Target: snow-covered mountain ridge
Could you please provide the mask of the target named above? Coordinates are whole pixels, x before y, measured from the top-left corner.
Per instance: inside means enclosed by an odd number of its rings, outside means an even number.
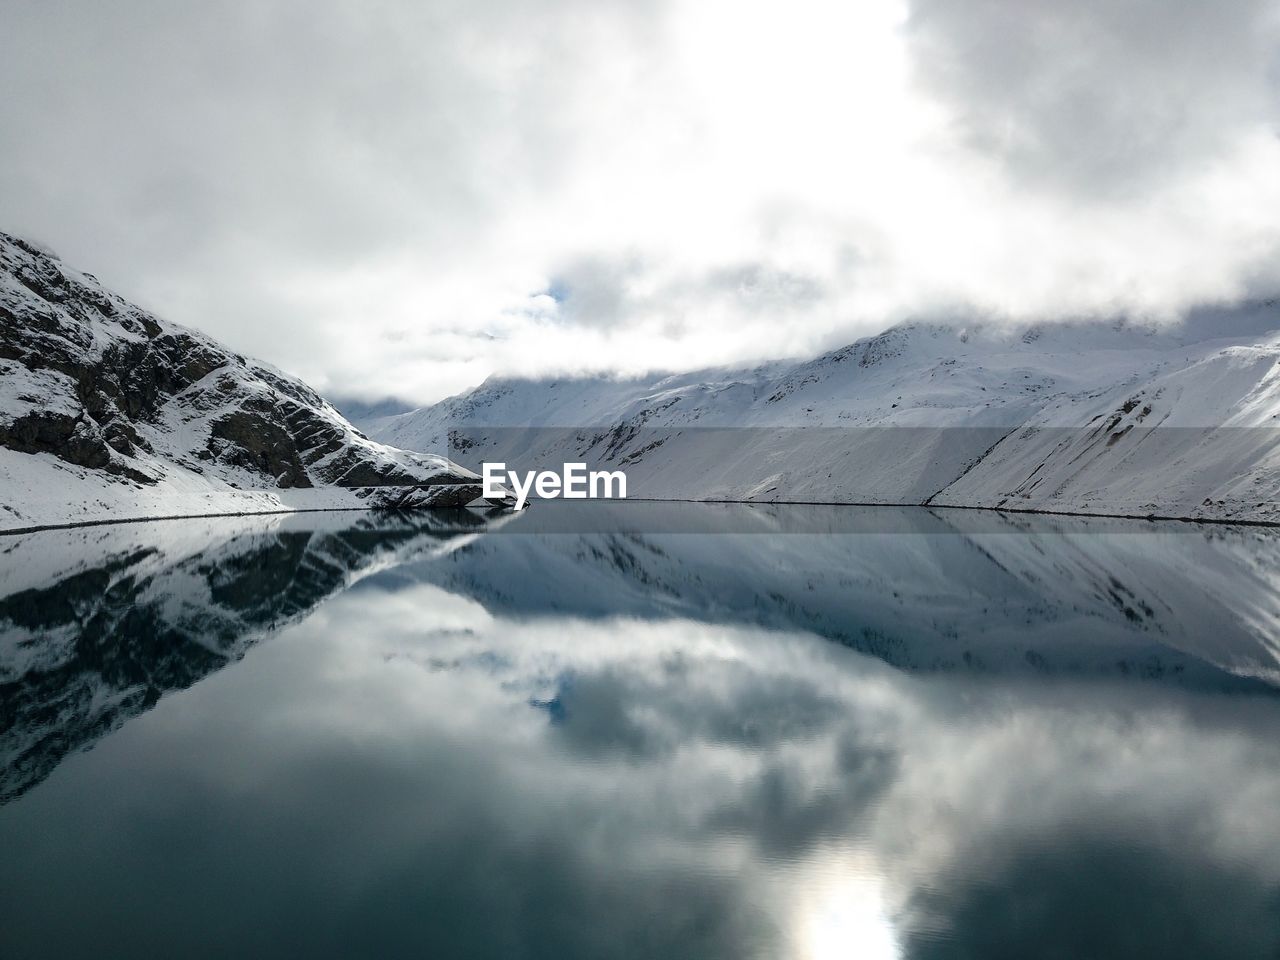
[[[87,521],[182,515],[367,506],[453,505],[468,502],[480,493],[475,476],[442,458],[398,450],[367,439],[307,385],[269,366],[241,357],[198,332],[165,322],[105,289],[94,276],[71,270],[52,254],[22,240],[0,233],[0,531]]]
[[[1017,330],[995,325],[905,324],[805,362],[626,380],[599,377],[543,381],[493,378],[474,390],[413,412],[362,423],[372,437],[412,449],[447,454],[469,467],[499,459],[522,469],[548,469],[576,459],[626,469],[630,496],[644,498],[934,505],[1280,522],[1280,304],[1271,301],[1194,312],[1177,327],[1146,326],[1126,321],[1053,324]]]

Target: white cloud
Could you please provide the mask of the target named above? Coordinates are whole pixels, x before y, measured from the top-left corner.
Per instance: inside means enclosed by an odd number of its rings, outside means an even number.
[[[1193,302],[1231,299],[1274,287],[1280,242],[1274,8],[1261,0],[1167,6],[1149,0],[1077,4],[835,3],[603,2],[376,4],[237,3],[200,8],[17,3],[0,38],[0,75],[11,92],[0,104],[0,198],[8,228],[28,233],[169,318],[194,325],[336,392],[434,399],[498,371],[621,370],[743,362],[831,347],[916,312],[1048,317],[1129,309],[1169,316]]]

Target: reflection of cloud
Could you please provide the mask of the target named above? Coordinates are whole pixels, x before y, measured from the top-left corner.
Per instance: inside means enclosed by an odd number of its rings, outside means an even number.
[[[207,941],[209,953],[251,953],[296,936],[307,955],[406,953],[428,941],[440,954],[593,956],[830,956],[862,946],[865,956],[984,956],[1045,954],[1032,932],[1062,930],[1063,942],[1102,958],[1132,930],[1159,940],[1157,921],[1180,917],[1205,936],[1224,932],[1212,955],[1241,958],[1280,946],[1280,931],[1259,914],[1280,888],[1280,747],[1275,706],[1267,699],[1205,695],[1150,685],[909,676],[815,637],[696,622],[497,617],[464,598],[421,585],[384,593],[376,580],[329,603],[310,619],[66,764],[30,798],[1,811],[0,918],[15,943],[96,937],[110,923],[143,953],[162,953],[170,926],[127,921],[161,912],[169,924],[203,929],[210,913],[236,918]],[[564,706],[558,723],[529,703],[555,699]],[[1169,908],[1149,902],[1177,887]]]
[[[728,839],[767,862],[800,863],[794,883],[817,898],[818,882],[853,848],[863,850],[858,869],[881,874],[875,885],[835,880],[866,895],[847,904],[846,926],[875,930],[867,903],[880,896],[911,956],[968,956],[1031,955],[1055,922],[1071,928],[1077,955],[1132,955],[1129,915],[1147,909],[1141,928],[1152,935],[1173,917],[1197,927],[1171,957],[1217,942],[1222,956],[1251,956],[1258,944],[1280,945],[1280,926],[1256,921],[1280,892],[1280,871],[1270,865],[1280,846],[1271,810],[1280,797],[1280,775],[1271,774],[1280,752],[1269,740],[1277,720],[1268,699],[1197,697],[1197,711],[1211,710],[1211,724],[1149,689],[1094,687],[1042,692],[1035,685],[992,688],[976,703],[964,684],[919,683],[819,643],[744,630],[682,624],[659,626],[622,621],[593,624],[561,619],[539,625],[501,622],[474,642],[499,649],[512,663],[504,683],[554,689],[565,710],[557,725],[543,724],[545,744],[567,763],[586,762],[629,798],[626,820],[645,808],[683,843],[705,851]],[[804,916],[827,916],[826,929],[840,929],[830,901]],[[1260,935],[1217,936],[1223,923]],[[1175,886],[1181,893],[1144,907]],[[1199,923],[1209,903],[1218,913]],[[1224,917],[1222,902],[1239,904]]]
[[[1008,838],[993,858],[988,851],[982,877],[965,876],[962,866],[947,875],[934,891],[922,891],[913,906],[925,913],[945,932],[919,931],[908,940],[908,956],[925,960],[964,958],[1086,957],[1107,960],[1144,956],[1193,960],[1208,957],[1272,957],[1280,940],[1276,877],[1260,878],[1252,867],[1230,862],[1207,862],[1182,848],[1182,834],[1173,831],[1120,829],[1095,819],[1073,823],[1067,843],[1061,836],[1043,844],[1034,835]]]
[[[1264,700],[1200,700],[1177,707],[1139,690],[1124,694],[1078,688],[1047,693],[1040,704],[1002,696],[986,707],[955,716],[945,708],[905,748],[914,756],[882,811],[893,824],[880,832],[893,859],[930,878],[928,883],[900,885],[902,925],[912,944],[911,956],[946,957],[1058,956],[1266,956],[1280,944],[1280,925],[1259,921],[1280,895],[1280,871],[1273,865],[1280,841],[1271,807],[1280,797],[1280,777],[1253,772],[1275,762],[1275,709]],[[1249,934],[1220,937],[1228,924]]]

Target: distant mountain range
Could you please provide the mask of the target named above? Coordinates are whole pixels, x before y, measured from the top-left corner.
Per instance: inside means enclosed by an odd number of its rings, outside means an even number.
[[[20,239],[0,233],[0,531],[79,522],[165,516],[371,506],[459,505],[474,499],[481,492],[474,475],[441,457],[405,452],[369,440],[306,384],[269,366],[240,356],[200,333],[163,321],[105,289],[96,278],[65,266],[55,255]]]
[[[1019,329],[991,324],[905,324],[805,362],[627,379],[600,377],[546,380],[493,378],[471,391],[409,413],[356,420],[372,437],[397,446],[449,456],[472,468],[499,459],[522,469],[554,469],[573,461],[626,470],[631,498],[933,505],[1225,520],[1280,522],[1280,303],[1269,301],[1194,312],[1177,326],[1145,325],[1129,321],[1062,323]]]

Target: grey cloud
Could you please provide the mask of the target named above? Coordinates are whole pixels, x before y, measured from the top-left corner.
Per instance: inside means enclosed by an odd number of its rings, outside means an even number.
[[[624,30],[635,51],[649,43],[655,4],[566,0],[534,5],[514,0],[423,4],[385,0],[368,3],[236,2],[193,6],[150,1],[120,6],[75,0],[57,4],[22,2],[7,5],[0,40],[0,125],[6,146],[0,165],[0,202],[7,228],[47,241],[75,266],[92,270],[128,297],[286,365],[304,363],[323,350],[304,349],[315,324],[279,288],[292,275],[342,274],[383,256],[408,257],[424,271],[444,271],[449,255],[479,244],[512,197],[549,191],[574,167],[570,160],[590,132],[571,109],[599,62],[601,34]]]
[[[621,326],[643,314],[665,314],[671,323],[686,314],[696,316],[709,305],[726,303],[743,316],[808,310],[820,304],[832,294],[821,278],[756,261],[734,262],[697,270],[677,270],[664,277],[660,266],[635,253],[612,255],[584,255],[563,264],[555,273],[547,293],[559,302],[562,316],[571,323],[604,328]]]
[[[697,5],[661,0],[477,0],[470,2],[235,0],[215,5],[10,1],[0,36],[1,205],[5,228],[43,241],[132,300],[311,380],[320,390],[370,399],[397,393],[427,403],[498,372],[560,369],[581,326],[585,368],[633,372],[641,363],[740,364],[837,346],[922,310],[1001,309],[1020,316],[1135,308],[1169,312],[1246,289],[1261,294],[1275,290],[1275,229],[1253,214],[1280,191],[1263,150],[1237,160],[1226,199],[1181,176],[1226,155],[1244,132],[1276,127],[1277,64],[1274,0],[1019,2],[916,0],[904,32],[921,86],[949,106],[964,137],[1001,162],[991,178],[948,130],[927,143],[898,141],[894,126],[929,113],[891,71],[873,110],[836,83],[824,89],[780,68],[767,79],[779,102],[754,103],[742,42],[718,27],[761,27],[759,11],[743,8],[709,30]],[[1064,218],[1057,190],[1073,201],[1145,194],[1146,204],[1102,203]],[[830,174],[807,178],[794,143],[833,161]],[[966,241],[975,210],[992,229],[991,249]],[[957,198],[957,206],[912,207],[919,192]],[[898,40],[887,25],[868,42],[898,55]],[[835,2],[813,9],[819,25],[840,22]],[[733,94],[752,117],[746,149]],[[798,115],[789,147],[775,126]],[[453,334],[457,329],[497,331],[496,340]],[[806,96],[823,109],[804,122]],[[533,295],[546,282],[560,304]],[[1168,252],[1150,248],[1178,230]],[[1126,238],[1119,256],[1101,241]],[[1025,250],[1043,270],[1019,267]]]
[[[552,279],[548,292],[560,304],[563,316],[569,321],[587,326],[610,327],[625,321],[635,308],[636,297],[629,287],[644,275],[647,265],[636,253],[613,256],[587,255],[576,258],[558,269]]]
[[[375,240],[390,242],[419,227],[422,200],[431,202],[440,231],[454,234],[456,212],[482,213],[494,194],[492,179],[519,174],[536,188],[558,177],[574,139],[553,108],[572,92],[583,58],[573,53],[584,3],[567,0],[537,7],[493,0],[459,9],[452,5],[383,2],[355,5],[244,2],[193,9],[158,3],[134,4],[125,12],[93,3],[23,4],[8,18],[3,62],[17,96],[4,98],[2,110],[10,144],[9,174],[42,191],[68,191],[66,201],[95,199],[78,216],[151,215],[170,223],[173,236],[211,228],[277,232],[290,242],[325,252],[359,250]]]
[[[710,290],[727,292],[734,296],[742,307],[750,310],[787,309],[800,305],[809,305],[821,301],[827,292],[822,282],[814,277],[754,262],[749,262],[714,270],[705,278],[704,285]]]
[[[1021,178],[1087,195],[1108,197],[1143,191],[1178,173],[1211,162],[1228,150],[1241,130],[1273,125],[1280,116],[1276,96],[1277,8],[1271,0],[1088,0],[1065,4],[1050,0],[981,0],[969,4],[946,0],[912,0],[907,32],[916,73],[927,89],[950,105],[970,143],[1001,160]]]

